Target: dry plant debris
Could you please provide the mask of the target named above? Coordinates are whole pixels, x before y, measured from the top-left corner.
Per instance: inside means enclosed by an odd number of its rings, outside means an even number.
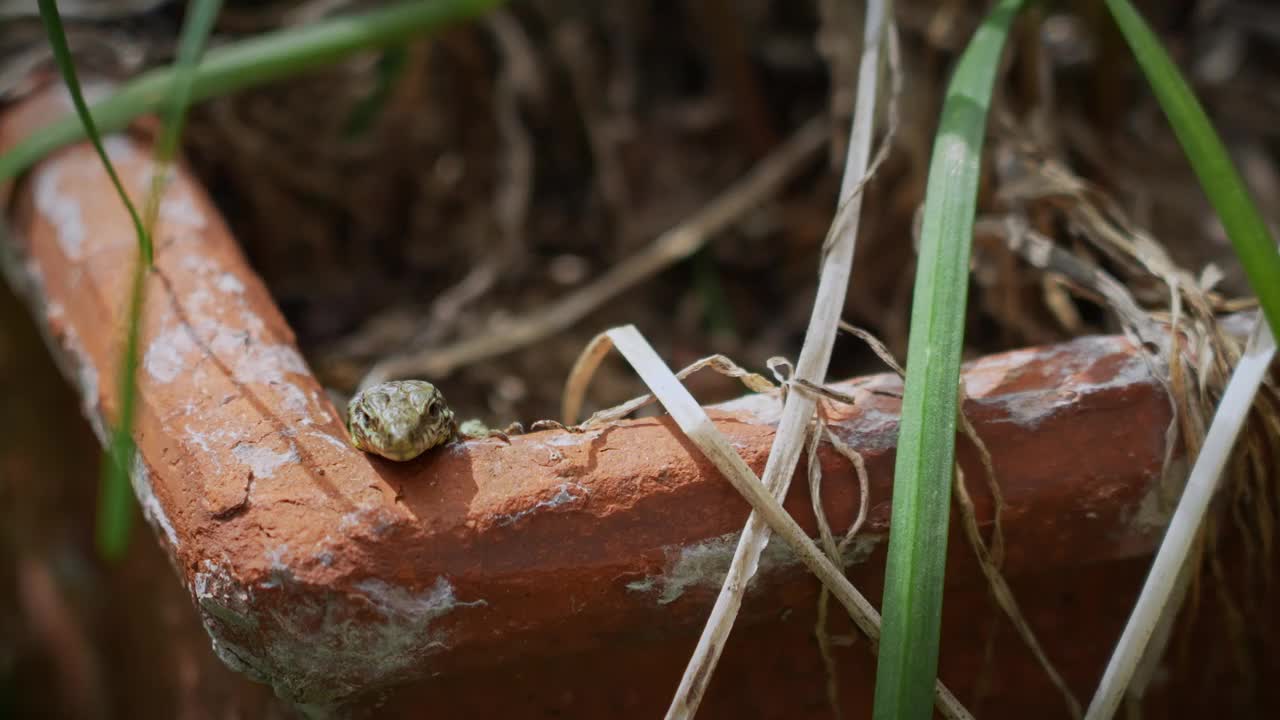
[[[735,95],[715,88],[698,97],[645,96],[655,86],[646,59],[663,46],[642,30],[653,20],[636,8],[603,7],[567,19],[548,4],[493,17],[486,27],[411,46],[386,111],[365,136],[336,141],[343,129],[313,109],[354,106],[379,72],[377,58],[362,58],[319,78],[218,103],[204,113],[192,141],[195,157],[265,273],[331,385],[353,386],[374,358],[418,346],[455,350],[493,341],[530,319],[563,317],[551,311],[592,288],[584,279],[600,268],[627,269],[627,258],[651,257],[644,243],[698,219],[749,165],[717,142],[721,163],[667,167],[673,150],[734,128]],[[1168,383],[1177,414],[1167,450],[1198,448],[1227,376],[1242,352],[1241,342],[1219,328],[1220,315],[1248,308],[1232,298],[1232,274],[1187,258],[1205,234],[1194,201],[1169,167],[1161,138],[1133,100],[1089,105],[1060,91],[1041,95],[1036,139],[1027,143],[1016,126],[999,126],[998,172],[977,233],[999,241],[978,257],[975,272],[985,303],[975,349],[1118,327],[1149,348],[1148,361]],[[1224,598],[1234,667],[1247,671],[1250,624],[1266,613],[1274,581],[1276,495],[1272,470],[1280,456],[1280,394],[1268,380],[1232,465],[1227,498],[1206,534],[1186,616],[1194,623],[1203,593]],[[975,14],[965,3],[904,3],[897,8],[908,47],[905,127],[884,170],[903,189],[885,193],[873,208],[857,269],[880,284],[855,286],[845,314],[874,325],[900,350],[901,303],[885,301],[884,285],[905,266],[902,216],[918,199],[911,190],[921,119],[929,117],[928,91]],[[589,327],[550,339],[562,322],[534,323],[534,352],[471,355],[451,365],[471,404],[495,415],[514,414],[554,386],[541,368],[568,365]],[[1272,99],[1256,60],[1223,50],[1261,32],[1240,21],[1237,9],[1214,6],[1184,29],[1202,62],[1205,87],[1247,128],[1270,133]],[[776,238],[777,210],[753,212],[785,194],[782,178],[724,225],[735,227],[730,271],[757,263],[784,266],[752,239],[762,236],[786,251],[816,251],[800,231]],[[771,326],[746,325],[725,352],[748,360],[791,347],[807,306],[769,295]],[[812,56],[793,49],[808,36],[783,29],[762,33],[759,14],[741,22],[750,39],[768,46],[766,60],[728,56],[728,67],[746,67],[757,75],[817,67]],[[352,4],[313,1],[296,10],[235,8],[225,31],[247,32]],[[1050,44],[1047,58],[1069,73],[1096,52],[1086,24],[1069,15],[1051,27],[1086,36],[1079,42]],[[810,131],[802,158],[792,157],[788,178],[804,172],[828,135],[836,155],[844,143],[835,124],[814,119],[790,137]],[[675,261],[669,258],[624,283],[640,304],[671,286],[653,277]],[[784,222],[791,228],[823,224],[828,208],[788,197]],[[821,45],[835,79],[852,80],[857,61],[833,39]],[[661,332],[654,341],[680,359],[711,354],[685,334]],[[574,310],[570,324],[594,312],[601,321],[634,320],[648,329],[650,316],[618,318],[597,295]],[[570,281],[525,291],[514,288],[560,259]],[[850,37],[833,5],[820,4],[824,35]],[[838,119],[851,111],[851,86],[835,83],[830,112]],[[1262,178],[1268,174],[1265,148],[1254,142],[1241,146]],[[605,397],[628,397],[633,386],[605,372]],[[1233,581],[1225,554],[1240,548],[1248,579]],[[303,147],[294,135],[301,123],[330,140]],[[509,251],[537,268],[502,277]],[[738,321],[766,315],[737,291]],[[1115,79],[1081,90],[1091,98],[1115,98]],[[755,159],[760,169],[795,145],[766,146]],[[816,106],[790,103],[785,118],[814,118]],[[623,237],[614,251],[598,252],[589,247],[598,237]],[[585,192],[562,179],[580,169],[594,189]],[[655,186],[683,199],[666,207],[652,200]],[[652,174],[636,172],[636,156],[660,158]],[[697,328],[697,308],[682,311],[675,325]],[[811,279],[811,255],[795,252],[806,265],[792,276]],[[575,204],[547,198],[560,192],[592,199]],[[507,307],[546,308],[529,316],[502,312]],[[350,313],[376,319],[352,332]],[[820,388],[799,376],[789,387]],[[998,531],[989,549],[999,567]],[[1142,226],[1174,250],[1160,250]],[[1135,114],[1136,132],[1119,124]]]

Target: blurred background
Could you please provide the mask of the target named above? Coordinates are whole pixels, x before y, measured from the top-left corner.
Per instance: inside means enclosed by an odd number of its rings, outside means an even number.
[[[555,416],[563,378],[586,341],[604,328],[634,322],[675,367],[716,352],[758,370],[769,356],[797,354],[813,298],[819,250],[833,212],[860,48],[862,5],[834,0],[520,1],[464,26],[386,50],[364,53],[318,72],[200,104],[191,113],[183,150],[282,308],[317,376],[341,398],[379,359],[494,334],[632,258],[664,231],[686,222],[818,115],[831,120],[828,146],[795,163],[794,181],[753,206],[696,252],[602,304],[570,328],[530,346],[437,372],[457,413],[499,425]],[[20,302],[0,290],[0,615],[0,717],[288,718],[293,712],[215,660],[183,590],[143,526],[123,564],[107,567],[92,552],[98,445]],[[989,170],[978,212],[1001,209],[1001,158],[1046,156],[1064,164],[1168,248],[1175,261],[1196,274],[1210,262],[1222,269],[1225,295],[1246,293],[1228,243],[1121,38],[1098,2],[1046,2],[1025,13],[1007,56],[989,126]],[[903,87],[888,158],[868,187],[845,318],[878,334],[899,357],[905,353],[914,265],[912,238],[943,90],[954,60],[987,9],[985,2],[900,0],[895,5]],[[1275,158],[1280,138],[1280,5],[1263,1],[1183,0],[1137,3],[1190,79],[1270,221],[1280,218],[1280,183]],[[1073,296],[993,242],[976,241],[966,354],[970,356],[1115,329],[1101,305]],[[172,59],[182,2],[60,2],[83,77],[117,81]],[[0,101],[16,103],[50,64],[34,2],[0,1]],[[369,6],[364,0],[310,0],[285,2],[227,2],[217,25],[215,45]],[[598,404],[613,404],[643,391],[620,363],[604,367],[593,385]],[[841,340],[830,372],[833,379],[883,369],[859,343]],[[736,383],[709,373],[693,377],[690,389],[707,402],[739,395]],[[1058,242],[1073,247],[1073,228],[1049,224]]]

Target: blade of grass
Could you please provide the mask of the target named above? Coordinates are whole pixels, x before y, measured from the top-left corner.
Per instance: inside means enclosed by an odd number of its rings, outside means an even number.
[[[120,557],[126,549],[133,521],[133,509],[128,476],[134,447],[130,431],[134,402],[132,387],[138,340],[136,322],[131,321],[125,348],[126,359],[122,364],[120,417],[117,425],[112,431],[102,469],[95,535],[99,552],[110,561]],[[131,286],[130,317],[139,316],[141,308],[143,280],[153,258],[150,236],[104,149],[99,132],[84,100],[55,0],[39,0],[39,9],[57,66],[78,115],[68,120],[80,124],[96,150],[111,181],[131,217],[139,242],[139,254]]]
[[[88,136],[102,161],[112,183],[127,209],[139,238],[142,255],[148,265],[152,262],[152,250],[149,236],[145,230],[140,216],[121,183],[103,147],[99,130],[84,99],[55,0],[39,0],[39,10],[54,56],[56,64],[74,105],[77,117],[67,118],[65,122],[77,128],[80,133],[76,140]],[[2,182],[12,178],[6,175]],[[9,158],[7,154],[0,163]]]
[[[1010,28],[1023,0],[1001,0],[980,26],[961,57],[948,89],[932,157],[926,194],[919,261],[915,284],[907,369],[897,457],[884,596],[881,646],[877,666],[874,717],[880,720],[929,718],[936,674],[951,485],[954,458],[960,360],[963,338],[969,262],[978,186],[980,157],[994,80]]]
[[[190,104],[197,67],[222,5],[222,0],[198,0],[190,4],[185,18],[174,68],[174,80],[161,132],[156,144],[157,167],[152,177],[152,185],[147,205],[146,226],[148,232],[154,230],[160,202],[168,176],[168,169],[176,153],[187,109]]]
[[[131,280],[128,313],[129,320],[119,378],[120,409],[116,424],[112,427],[101,470],[101,488],[95,532],[98,551],[105,559],[114,561],[122,557],[127,549],[134,518],[134,508],[130,482],[132,464],[136,457],[136,447],[132,434],[133,420],[136,413],[136,373],[142,311],[148,266],[140,255],[134,265]]]
[[[128,477],[136,451],[131,432],[136,402],[136,369],[146,273],[153,259],[149,230],[159,210],[159,193],[166,176],[164,168],[176,150],[186,107],[192,102],[311,69],[363,49],[393,45],[415,33],[468,17],[494,4],[496,0],[442,0],[438,2],[411,2],[361,15],[341,18],[305,28],[269,34],[212,52],[207,63],[197,63],[221,2],[194,4],[185,24],[177,65],[145,73],[90,110],[81,93],[54,0],[41,0],[40,7],[54,51],[78,114],[44,128],[0,158],[0,183],[12,179],[50,151],[87,137],[92,140],[113,183],[127,207],[140,239],[140,256],[131,281],[128,322],[119,382],[121,403],[119,422],[112,430],[104,464],[96,534],[100,552],[109,559],[120,557],[126,548],[133,519]],[[120,130],[136,117],[167,105],[168,112],[157,150],[160,166],[154,176],[145,224],[129,199],[100,143],[100,133]]]
[[[136,446],[132,436],[137,402],[137,370],[142,314],[145,303],[146,276],[152,257],[140,255],[135,264],[131,282],[126,334],[118,381],[121,408],[103,462],[103,495],[99,507],[97,532],[99,551],[110,560],[121,557],[127,548],[133,516],[130,489],[130,470],[136,454]],[[196,68],[221,6],[221,0],[199,0],[191,5],[184,21],[174,72],[174,80],[162,129],[156,145],[156,162],[142,232],[149,238],[153,233],[170,165],[177,149],[186,110],[189,104]]]
[[[1157,634],[1157,628],[1169,623],[1182,604],[1188,560],[1222,473],[1277,349],[1273,332],[1280,315],[1280,256],[1265,224],[1224,147],[1187,83],[1137,11],[1125,0],[1108,0],[1107,4],[1150,84],[1203,188],[1223,224],[1263,308],[1245,352],[1231,376],[1143,588],[1085,716],[1091,720],[1112,718],[1145,656],[1158,657],[1167,634]]]
[[[1175,611],[1181,600],[1176,594],[1178,576],[1187,560],[1236,439],[1249,413],[1253,400],[1276,354],[1276,343],[1267,323],[1260,315],[1246,349],[1229,381],[1179,502],[1139,597],[1086,714],[1086,720],[1104,720],[1114,715],[1163,614]]]
[[[666,365],[636,328],[630,325],[611,329],[591,343],[575,367],[589,373],[588,364],[599,362],[610,343],[624,356],[688,439],[716,466],[735,489],[752,505],[753,511],[784,541],[848,611],[850,617],[874,645],[879,631],[879,616],[875,609],[850,582],[836,563],[839,559],[825,555],[744,461],[685,387]],[[943,718],[960,720],[973,718],[941,681],[935,681],[932,689],[939,713]],[[729,580],[746,585],[746,578],[734,577],[731,569]]]
[[[193,103],[317,68],[359,51],[397,45],[422,32],[474,17],[502,0],[415,0],[359,14],[336,18],[312,25],[273,32],[211,50],[196,69],[189,101]],[[163,107],[176,80],[174,67],[154,69],[121,86],[114,95],[94,105],[90,112],[100,131],[110,132],[122,129],[135,118]],[[11,180],[49,152],[85,138],[84,126],[74,118],[68,118],[43,128],[0,158],[0,183]]]
[[[1178,139],[1202,187],[1223,224],[1272,329],[1280,328],[1280,256],[1263,219],[1206,114],[1177,68],[1140,15],[1127,0],[1107,0],[1107,6],[1130,47]]]
[[[871,142],[883,56],[882,49],[892,15],[890,0],[867,1],[856,101],[838,207],[820,261],[818,289],[796,368],[796,378],[819,385],[824,384],[852,268],[864,185],[871,162]],[[757,570],[760,556],[770,539],[771,530],[760,514],[753,509],[741,534],[729,570],[665,717],[671,720],[683,720],[694,716],[731,632],[749,582]],[[816,405],[808,393],[794,392],[787,395],[763,475],[764,486],[779,499],[785,497],[805,442],[805,434]]]

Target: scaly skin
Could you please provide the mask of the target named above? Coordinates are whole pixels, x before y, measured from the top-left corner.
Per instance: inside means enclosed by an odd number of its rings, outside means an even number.
[[[428,382],[416,380],[402,380],[381,383],[357,393],[349,402],[347,426],[353,445],[357,448],[395,461],[407,461],[458,436],[457,427],[453,414],[439,390]]]

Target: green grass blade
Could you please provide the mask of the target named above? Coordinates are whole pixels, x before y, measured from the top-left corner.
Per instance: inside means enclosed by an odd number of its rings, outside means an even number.
[[[121,183],[103,147],[98,129],[83,97],[74,64],[57,7],[56,0],[39,0],[39,9],[57,66],[70,95],[78,117],[65,120],[78,129],[80,138],[88,136],[102,161],[112,183],[128,210],[139,238],[142,255],[149,265],[152,257],[151,243],[138,213]],[[1,183],[12,178],[5,176]]]
[[[133,510],[129,471],[137,450],[132,436],[137,400],[137,371],[142,315],[145,302],[145,282],[149,261],[140,256],[133,273],[130,291],[126,337],[118,382],[121,408],[104,457],[102,469],[102,493],[98,509],[97,536],[99,551],[110,560],[121,557],[127,549],[132,524]],[[174,81],[156,149],[156,163],[146,209],[144,228],[148,236],[154,231],[169,167],[177,150],[183,120],[189,103],[197,65],[221,6],[221,0],[199,0],[190,6],[185,19],[174,71]]]
[[[501,0],[414,0],[393,6],[329,20],[312,25],[273,32],[209,51],[196,70],[192,84],[190,103],[264,84],[328,64],[359,51],[393,46],[424,32],[470,18],[498,4]],[[104,133],[123,129],[135,118],[163,107],[176,81],[176,69],[169,67],[152,70],[123,85],[115,94],[92,107],[92,117]],[[83,126],[73,118],[66,118],[38,131],[0,158],[0,183],[11,180],[51,151],[85,138]]]
[[[148,266],[139,258],[134,267],[130,290],[129,321],[120,378],[120,393],[121,403],[119,416],[111,431],[102,466],[102,478],[96,529],[96,541],[99,552],[108,560],[120,559],[127,549],[133,523],[134,508],[130,482],[130,467],[137,455],[132,433],[137,398],[136,387],[136,374],[142,310]]]
[[[128,476],[128,466],[133,456],[133,444],[129,431],[133,402],[132,392],[122,396],[120,425],[112,430],[100,488],[96,536],[99,552],[108,559],[120,558],[126,548],[133,521],[133,508]],[[82,93],[55,0],[40,0],[39,8],[58,68],[76,109],[77,117],[68,120],[79,124],[94,146],[112,183],[129,213],[139,241],[139,253],[131,302],[139,311],[141,279],[152,262],[153,252],[149,234],[106,153]],[[132,365],[136,365],[137,329],[131,327],[124,372],[130,380],[122,385],[132,386]]]
[[[495,4],[497,0],[449,0],[409,2],[369,13],[332,20],[309,27],[268,34],[211,52],[206,62],[197,63],[220,8],[220,0],[192,3],[186,21],[175,67],[153,70],[126,84],[119,91],[90,110],[83,100],[54,0],[41,0],[40,7],[58,64],[78,112],[39,131],[0,158],[0,183],[12,179],[55,149],[89,137],[96,148],[113,183],[127,207],[140,239],[141,254],[132,278],[127,331],[119,381],[121,404],[118,423],[112,428],[103,469],[96,535],[99,551],[110,560],[121,556],[127,547],[133,519],[133,506],[129,483],[129,469],[137,451],[131,434],[136,404],[136,371],[146,272],[154,258],[149,231],[156,219],[166,166],[176,152],[185,111],[192,102],[271,81],[326,64],[356,51],[398,44],[417,33],[474,15]],[[100,142],[100,133],[120,130],[139,115],[165,108],[167,117],[157,144],[158,166],[144,221],[123,188]]]
[[[991,94],[1005,40],[1023,0],[1000,0],[975,34],[960,59],[947,92],[933,151],[926,193],[921,246],[915,283],[906,379],[896,464],[886,581],[882,605],[883,625],[877,668],[874,715],[879,720],[906,720],[930,718],[937,664],[941,608],[954,455],[959,374],[967,293],[969,260],[979,178],[979,164]]]
[[[152,231],[158,214],[159,204],[168,175],[168,168],[176,154],[187,109],[190,104],[193,86],[199,61],[222,5],[222,0],[197,0],[190,5],[185,18],[174,68],[174,81],[165,114],[163,126],[156,145],[157,168],[153,174],[151,190],[147,206],[146,225],[148,232]]]
[[[1223,224],[1273,332],[1280,332],[1280,256],[1263,219],[1202,107],[1170,58],[1143,19],[1127,0],[1106,0],[1110,11],[1140,65],[1177,137],[1202,187]]]

